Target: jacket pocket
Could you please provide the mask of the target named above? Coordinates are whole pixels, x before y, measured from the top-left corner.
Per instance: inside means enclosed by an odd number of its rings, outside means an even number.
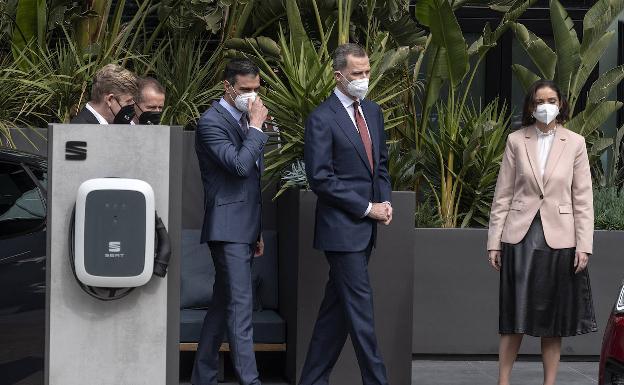
[[[573,213],[573,209],[571,204],[562,204],[564,205],[559,205],[559,213],[562,214],[571,214]]]
[[[520,201],[512,201],[510,208],[512,210],[520,211],[523,210],[525,205],[524,202]]]
[[[221,197],[218,197],[215,201],[216,206],[220,206],[234,203],[245,202],[246,200],[246,196],[245,192],[243,192],[233,195],[229,195]]]

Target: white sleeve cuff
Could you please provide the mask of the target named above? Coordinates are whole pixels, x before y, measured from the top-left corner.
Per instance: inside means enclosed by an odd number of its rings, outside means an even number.
[[[372,203],[369,202],[367,209],[362,217],[363,218],[367,217],[370,212],[372,208]]]
[[[248,127],[251,128],[255,129],[261,132],[263,132],[262,129],[259,128],[254,126],[249,125]]]

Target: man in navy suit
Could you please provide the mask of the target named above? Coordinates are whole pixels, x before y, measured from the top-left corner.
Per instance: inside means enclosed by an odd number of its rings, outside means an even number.
[[[195,385],[216,385],[218,372],[218,352],[226,329],[234,368],[240,383],[244,385],[260,385],[253,347],[251,266],[253,258],[262,254],[264,246],[261,235],[261,176],[263,169],[263,149],[269,137],[260,129],[267,116],[267,110],[256,93],[260,85],[259,68],[248,59],[233,59],[226,66],[224,73],[224,96],[200,117],[196,133],[196,150],[201,171],[205,197],[204,201],[205,211],[201,242],[208,242],[215,267],[215,280],[212,301],[204,320],[191,381]]]
[[[366,52],[357,44],[344,44],[335,49],[333,67],[337,85],[333,94],[309,115],[305,128],[305,161],[307,177],[311,188],[318,197],[315,224],[314,247],[324,251],[330,267],[329,277],[300,380],[300,385],[327,385],[332,370],[349,335],[354,346],[364,385],[388,385],[386,370],[378,348],[374,326],[373,296],[368,274],[367,265],[376,237],[376,226],[378,222],[388,225],[392,221],[391,186],[387,168],[387,153],[382,110],[377,104],[364,98],[368,89],[370,66]]]

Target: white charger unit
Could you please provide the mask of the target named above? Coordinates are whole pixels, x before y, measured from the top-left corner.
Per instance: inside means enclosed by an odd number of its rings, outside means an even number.
[[[144,181],[136,179],[112,178],[97,178],[84,181],[78,189],[75,210],[74,259],[76,276],[84,285],[96,287],[113,288],[127,288],[140,286],[146,284],[153,274],[154,262],[155,220],[155,207],[154,192],[150,185]]]

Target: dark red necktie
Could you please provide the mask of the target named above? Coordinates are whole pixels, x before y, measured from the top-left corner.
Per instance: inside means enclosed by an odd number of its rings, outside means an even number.
[[[356,125],[363,143],[371,169],[374,170],[372,148],[372,144],[370,135],[365,121],[359,109],[359,101],[355,101],[353,104],[355,113],[355,119]]]

